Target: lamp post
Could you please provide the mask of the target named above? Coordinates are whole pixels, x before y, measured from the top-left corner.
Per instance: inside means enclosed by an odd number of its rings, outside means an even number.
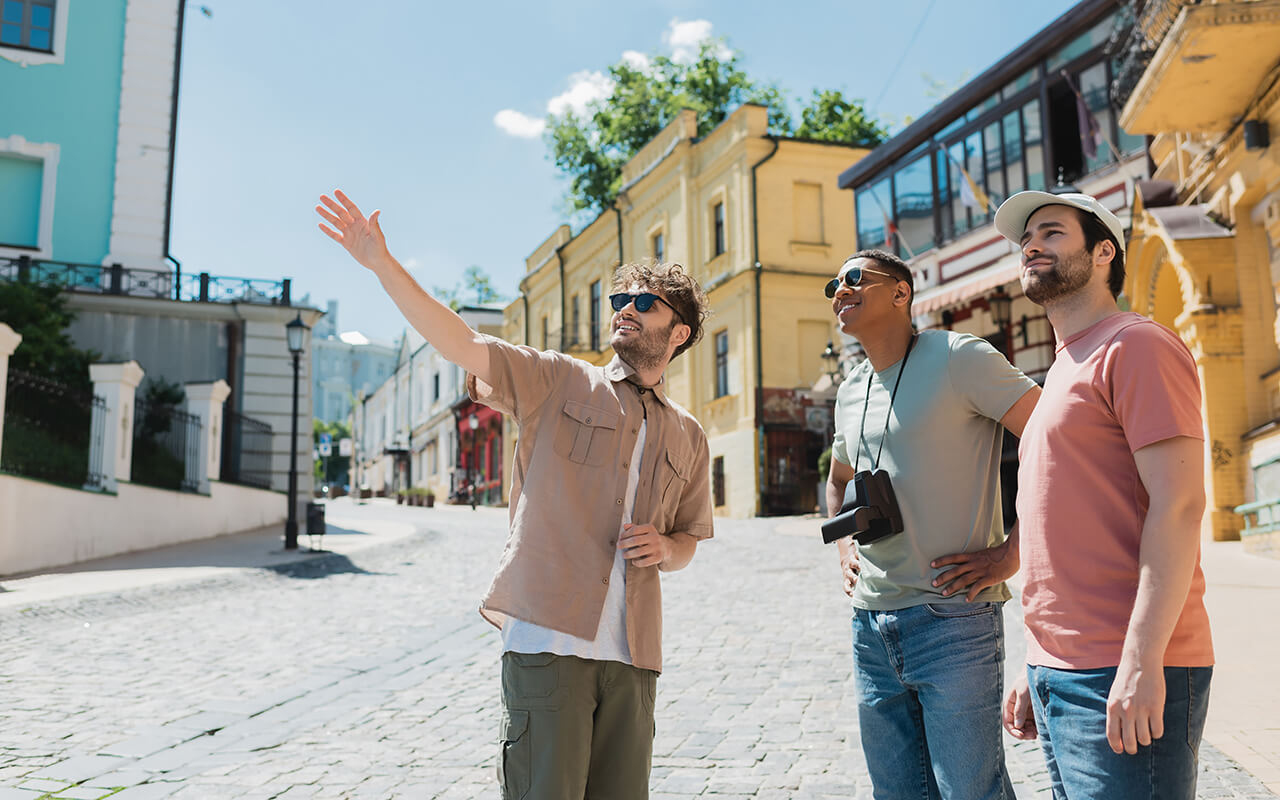
[[[297,446],[300,358],[304,348],[305,337],[309,327],[300,319],[300,311],[294,320],[286,324],[287,345],[292,357],[293,373],[291,427],[288,491],[288,509],[285,531],[285,550],[296,550],[298,545],[297,514]]]
[[[830,377],[833,387],[837,384],[840,378],[839,353],[834,347],[833,341],[829,341],[821,357],[826,365],[826,374]]]
[[[479,420],[477,414],[473,413],[469,415],[468,426],[472,433],[472,453],[471,468],[472,476],[470,482],[471,505],[474,511],[477,502],[476,493],[476,484],[480,475],[480,471],[478,461],[479,457],[478,434]]]
[[[1000,349],[1007,358],[1010,354],[1008,330],[1011,319],[1011,310],[1012,300],[1006,292],[1003,286],[999,286],[993,295],[988,298],[988,306],[993,322],[1000,334]]]

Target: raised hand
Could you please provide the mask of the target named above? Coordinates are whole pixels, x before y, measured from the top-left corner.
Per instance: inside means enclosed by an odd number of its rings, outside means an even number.
[[[326,195],[320,197],[322,205],[315,206],[316,212],[330,224],[318,223],[320,230],[344,247],[356,261],[375,272],[387,263],[390,258],[383,233],[378,222],[380,211],[376,210],[366,219],[354,202],[340,190],[335,190],[333,199]]]

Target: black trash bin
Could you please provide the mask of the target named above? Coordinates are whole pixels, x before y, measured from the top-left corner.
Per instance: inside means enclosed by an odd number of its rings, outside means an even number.
[[[326,533],[325,512],[325,507],[322,503],[310,502],[307,504],[306,517],[306,533],[311,536],[322,536]]]

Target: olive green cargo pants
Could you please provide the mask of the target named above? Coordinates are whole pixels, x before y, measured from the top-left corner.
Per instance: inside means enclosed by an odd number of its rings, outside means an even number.
[[[654,731],[654,707],[657,673],[612,661],[597,661],[547,653],[529,654],[507,652],[502,655],[502,711],[498,776],[504,800],[647,800]]]

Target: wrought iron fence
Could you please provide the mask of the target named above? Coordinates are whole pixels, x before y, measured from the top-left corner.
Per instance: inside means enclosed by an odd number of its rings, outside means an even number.
[[[1200,0],[1131,0],[1121,11],[1121,17],[1133,22],[1123,42],[1113,53],[1117,57],[1110,90],[1112,101],[1116,108],[1123,108],[1141,79],[1152,58],[1184,7],[1198,4]]]
[[[5,406],[3,448],[0,454],[0,471],[77,487],[100,488],[103,482],[103,448],[106,405],[103,398],[45,378],[10,368],[8,372]]]
[[[289,279],[273,280],[218,276],[207,273],[183,273],[179,270],[171,271],[130,268],[119,265],[96,265],[38,260],[25,256],[14,258],[0,258],[0,281],[54,285],[67,291],[196,302],[239,302],[270,305],[291,305],[291,283]]]
[[[226,411],[224,415],[225,434],[228,438],[223,450],[222,471],[221,480],[266,489],[272,488],[272,455],[273,431],[268,424],[232,411]]]
[[[150,402],[144,398],[135,399],[131,472],[133,482],[154,487],[186,491],[197,491],[199,487],[198,471],[201,454],[201,422],[197,416],[181,411],[168,404]]]

